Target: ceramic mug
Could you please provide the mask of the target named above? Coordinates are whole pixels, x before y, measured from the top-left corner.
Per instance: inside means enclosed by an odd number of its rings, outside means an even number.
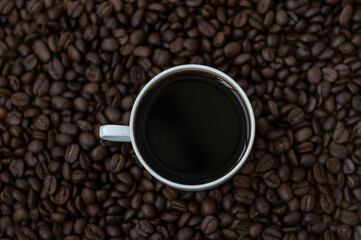
[[[131,142],[135,152],[139,160],[146,170],[154,177],[165,184],[178,189],[190,191],[193,191],[209,189],[217,186],[229,179],[239,170],[246,160],[252,148],[255,135],[255,122],[254,113],[250,102],[247,96],[240,86],[230,77],[224,73],[211,67],[195,64],[188,64],[184,65],[180,65],[166,70],[158,74],[145,85],[135,100],[131,113],[129,126],[119,125],[102,125],[99,130],[99,135],[101,139],[110,141],[121,142]],[[138,109],[144,96],[146,96],[151,88],[160,81],[165,79],[170,75],[177,73],[185,72],[186,71],[196,71],[214,75],[226,82],[234,89],[242,101],[248,115],[248,124],[247,128],[249,131],[246,148],[245,149],[235,165],[230,171],[226,172],[220,177],[209,182],[194,185],[192,184],[185,184],[177,182],[169,178],[164,177],[160,173],[155,171],[148,163],[147,159],[143,159],[140,149],[135,138],[135,119],[138,112]]]

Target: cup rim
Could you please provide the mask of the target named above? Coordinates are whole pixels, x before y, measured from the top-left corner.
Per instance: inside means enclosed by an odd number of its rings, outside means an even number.
[[[153,177],[171,187],[183,190],[193,191],[210,189],[223,183],[236,173],[239,170],[246,160],[250,153],[252,148],[255,136],[255,120],[253,108],[246,94],[240,86],[230,77],[226,74],[212,67],[198,64],[185,64],[170,68],[161,72],[151,79],[142,89],[134,102],[130,118],[130,137],[133,148],[139,160],[143,166]],[[243,100],[249,115],[250,133],[248,145],[241,159],[231,170],[224,175],[210,182],[200,184],[192,185],[177,183],[163,177],[153,170],[142,157],[135,140],[134,133],[134,119],[141,100],[150,88],[158,81],[162,79],[166,76],[183,70],[197,70],[214,74],[224,80],[236,90]]]

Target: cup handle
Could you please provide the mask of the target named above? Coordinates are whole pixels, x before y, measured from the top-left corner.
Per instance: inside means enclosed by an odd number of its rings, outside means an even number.
[[[130,133],[130,128],[129,126],[119,125],[104,125],[100,127],[99,131],[99,135],[101,139],[106,140],[118,142],[131,142]]]

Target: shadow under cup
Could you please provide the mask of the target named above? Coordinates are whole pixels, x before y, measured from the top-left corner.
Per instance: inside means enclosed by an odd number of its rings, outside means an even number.
[[[149,88],[140,101],[136,111],[133,125],[135,143],[142,158],[153,171],[167,180],[180,184],[191,185],[205,184],[216,180],[227,174],[235,168],[245,153],[250,140],[251,131],[250,126],[250,118],[244,101],[237,91],[226,81],[214,74],[197,70],[187,70],[174,73],[164,77]]]

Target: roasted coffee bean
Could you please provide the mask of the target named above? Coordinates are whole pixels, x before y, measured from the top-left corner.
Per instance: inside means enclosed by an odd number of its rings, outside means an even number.
[[[294,194],[299,196],[300,195],[306,194],[309,190],[310,189],[310,185],[307,181],[303,180],[304,181],[297,182],[293,184],[292,185],[292,189],[294,193]]]
[[[264,155],[266,156],[262,157],[257,165],[255,170],[258,172],[265,172],[272,168],[273,164],[274,164],[274,160],[272,156],[270,155]]]
[[[95,140],[96,142],[94,135],[92,133],[88,132],[84,132],[79,135],[79,142],[81,146],[85,149],[89,149],[95,145]]]
[[[299,221],[301,217],[301,213],[297,211],[293,212],[287,214],[283,217],[283,221],[286,226],[290,226],[294,225]]]
[[[179,230],[177,233],[176,238],[178,240],[183,240],[192,239],[194,232],[194,230],[190,227],[185,227],[180,229]]]
[[[336,80],[338,76],[338,74],[336,70],[332,68],[323,68],[322,70],[323,76],[326,81],[332,82],[336,81]]]
[[[154,207],[152,205],[148,204],[143,204],[140,209],[141,212],[145,218],[151,219],[155,217],[156,215],[156,211]]]
[[[5,120],[8,124],[13,125],[18,125],[20,124],[22,119],[21,120],[21,115],[20,113],[15,111],[10,111],[12,112],[8,112]],[[4,129],[3,131],[5,131]]]
[[[50,228],[46,226],[40,226],[39,229],[39,236],[43,239],[52,239],[53,237],[53,236],[52,232]]]
[[[65,155],[65,160],[70,163],[74,163],[78,158],[80,150],[79,146],[77,145],[79,144],[72,144],[66,148]]]
[[[241,49],[241,45],[239,43],[235,42],[230,42],[232,43],[228,43],[224,48],[224,53],[225,57],[229,58],[233,58],[237,56],[240,53]]]
[[[39,140],[34,140],[32,141],[28,144],[27,149],[30,152],[32,152],[36,154],[40,153],[44,148],[45,147],[43,142]]]
[[[105,115],[107,118],[111,123],[115,123],[119,122],[119,121],[121,118],[121,114],[120,110],[116,109],[118,108],[111,107],[107,107],[105,110]]]
[[[37,56],[42,62],[47,62],[49,61],[51,56],[49,51],[45,44],[40,40],[36,40],[33,45],[33,50],[34,52]]]
[[[357,214],[353,212],[345,210],[341,212],[341,221],[345,224],[350,226],[354,226],[358,224],[359,220],[359,218]]]
[[[9,167],[11,174],[15,177],[22,177],[24,173],[24,163],[23,161],[19,159],[14,159],[16,160],[12,160]]]
[[[172,200],[171,203],[171,208],[176,211],[179,212],[184,212],[182,213],[186,212],[187,208],[187,204],[185,202],[178,200]]]
[[[329,195],[323,195],[320,199],[320,205],[322,209],[325,213],[333,213],[333,212],[335,208],[335,202],[333,198]]]
[[[308,69],[307,74],[307,80],[312,84],[318,84],[320,82],[322,74],[320,69],[316,67],[310,67],[312,68]]]
[[[216,205],[213,199],[209,198],[207,198],[203,200],[201,204],[200,210],[201,214],[205,215],[209,215],[214,213],[216,209]]]
[[[352,231],[350,227],[351,226],[345,225],[339,225],[337,228],[337,234],[339,238],[340,239],[342,240],[351,239],[352,235]]]
[[[264,215],[268,215],[270,211],[271,207],[270,205],[264,197],[259,197],[258,199],[257,197],[255,204],[256,204],[256,208],[259,213]]]
[[[157,49],[154,52],[153,57],[154,58],[152,58],[155,64],[160,67],[165,67],[169,65],[171,58],[171,56],[169,52],[165,50]]]
[[[314,196],[310,194],[305,194],[307,195],[302,196],[301,200],[300,205],[301,210],[305,212],[309,212],[314,208],[315,204],[315,198]]]
[[[60,81],[54,81],[51,85],[49,90],[49,94],[52,96],[58,96],[63,94],[66,90],[66,86],[64,82]]]
[[[70,195],[70,190],[66,187],[60,187],[56,194],[55,195],[54,199],[56,204],[59,205],[61,205],[65,204],[68,200]]]
[[[341,169],[341,165],[340,161],[336,158],[329,158],[327,161],[326,165],[329,172],[330,170],[330,172],[335,174],[338,173]]]
[[[87,79],[89,79],[89,81],[94,82],[99,82],[101,80],[102,76],[100,69],[96,66],[92,65],[90,66],[86,69],[85,75],[86,74]]]
[[[37,129],[41,131],[45,131],[49,128],[50,122],[48,117],[42,114],[43,115],[39,115],[35,120],[34,125]]]
[[[262,239],[266,240],[277,239],[281,239],[282,235],[280,232],[272,228],[268,228],[264,229],[264,230],[262,234]]]
[[[303,128],[299,130],[295,133],[295,140],[298,142],[302,142],[307,140],[311,137],[313,133],[311,128]]]
[[[262,224],[258,223],[254,223],[249,226],[248,232],[250,237],[255,239],[261,235],[263,228]]]
[[[94,224],[90,224],[85,228],[84,232],[87,237],[91,239],[104,239],[105,234],[101,227],[98,226]]]
[[[216,30],[215,29],[211,24],[204,20],[201,20],[198,24],[198,28],[201,33],[202,34],[207,37],[212,37],[216,34]]]
[[[317,163],[313,165],[313,171],[314,177],[316,181],[317,182],[321,184],[325,184],[327,181],[327,179],[326,172],[322,165],[318,163]]]
[[[75,124],[67,123],[62,123],[60,126],[60,132],[63,134],[71,135],[72,136],[77,136],[78,134],[78,130],[77,126],[73,125]]]
[[[25,227],[21,227],[16,233],[17,238],[20,239],[37,239],[37,235],[32,229]]]
[[[180,215],[179,213],[175,212],[165,212],[161,214],[161,219],[166,222],[168,223],[172,223],[177,221],[179,219]]]
[[[236,200],[237,201],[243,204],[250,205],[252,204],[255,198],[255,194],[251,191],[247,189],[241,188],[235,190],[234,197]]]
[[[51,60],[50,61],[48,65],[48,70],[49,76],[55,80],[57,80],[61,79],[64,75],[64,67],[59,59],[55,58]]]
[[[24,106],[28,105],[30,99],[29,96],[24,93],[20,92],[16,93],[15,93],[11,95],[11,100],[12,104],[18,107],[26,107]]]
[[[140,236],[144,237],[148,237],[154,232],[154,228],[153,227],[149,222],[150,221],[145,220],[138,221],[140,222],[136,224],[136,231]]]
[[[232,182],[234,187],[238,188],[240,187],[249,188],[251,184],[250,179],[249,177],[242,175],[237,175],[233,178]]]
[[[340,14],[339,21],[340,25],[344,25],[348,24],[349,20],[350,21],[353,11],[352,5],[348,4],[344,6]]]
[[[64,97],[58,96],[51,98],[51,104],[54,109],[59,110],[63,110],[70,109],[72,105],[71,101],[68,99]]]
[[[283,201],[287,201],[291,200],[293,196],[291,188],[289,185],[282,183],[277,189],[278,194]]]
[[[201,224],[201,229],[205,234],[209,234],[215,232],[218,226],[218,221],[215,217],[211,216],[208,216],[204,218]]]
[[[269,187],[272,188],[277,188],[280,184],[280,178],[274,173],[271,172],[267,173],[263,176],[265,184]]]
[[[57,188],[57,181],[55,177],[51,175],[47,175],[44,180],[44,183],[43,190],[46,194],[50,195],[54,194]]]

